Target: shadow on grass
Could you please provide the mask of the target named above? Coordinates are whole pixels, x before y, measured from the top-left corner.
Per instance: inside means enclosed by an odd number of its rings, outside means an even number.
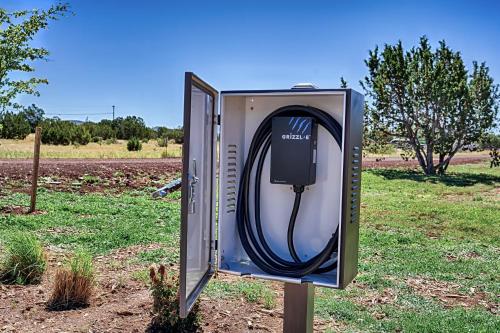
[[[443,176],[427,176],[420,172],[412,170],[394,169],[372,169],[365,171],[375,175],[384,177],[385,179],[392,180],[410,180],[420,182],[425,182],[437,184],[440,183],[449,186],[465,187],[472,186],[477,184],[492,185],[496,183],[500,183],[500,177],[492,175],[486,174],[462,173],[449,173]]]

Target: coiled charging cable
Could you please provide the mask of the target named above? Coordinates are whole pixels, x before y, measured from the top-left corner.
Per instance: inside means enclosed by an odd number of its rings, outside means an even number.
[[[264,119],[256,131],[251,143],[243,171],[238,192],[237,210],[236,214],[238,231],[243,246],[248,256],[259,268],[270,274],[291,277],[302,277],[312,273],[317,274],[331,271],[337,267],[337,259],[331,257],[338,246],[338,226],[322,251],[307,261],[301,261],[294,247],[293,238],[295,223],[300,206],[301,196],[304,189],[304,185],[294,185],[295,198],[288,229],[287,236],[288,247],[293,261],[283,259],[271,249],[265,238],[260,217],[260,194],[262,170],[267,153],[271,145],[272,123],[272,118],[278,116],[291,116],[312,117],[330,133],[342,150],[342,127],[331,115],[314,107],[298,105],[292,105],[279,108]],[[257,163],[254,184],[254,214],[255,226],[252,226],[249,203],[252,170],[257,159]]]

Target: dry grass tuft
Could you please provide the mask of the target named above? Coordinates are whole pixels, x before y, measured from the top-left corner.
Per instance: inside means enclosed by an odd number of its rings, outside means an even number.
[[[92,259],[88,254],[81,252],[77,252],[66,266],[58,270],[56,273],[52,295],[48,302],[47,307],[49,310],[56,311],[67,310],[87,307],[90,303],[90,299],[92,295],[95,280]]]

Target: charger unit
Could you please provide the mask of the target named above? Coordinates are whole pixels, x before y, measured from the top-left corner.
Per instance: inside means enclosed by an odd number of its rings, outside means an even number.
[[[186,73],[184,92],[184,129],[179,278],[179,315],[185,318],[216,270],[225,273],[297,284],[308,283],[323,287],[343,289],[353,280],[357,273],[362,155],[362,125],[364,105],[363,95],[351,89],[317,89],[305,86],[300,89],[218,91],[192,73]]]
[[[286,117],[277,116],[272,119],[271,164],[270,182],[274,184],[281,184],[302,186],[315,184],[316,179],[316,164],[317,142],[317,124],[314,118],[310,117]]]

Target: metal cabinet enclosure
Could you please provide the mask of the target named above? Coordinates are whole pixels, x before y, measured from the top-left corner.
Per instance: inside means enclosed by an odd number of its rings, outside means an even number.
[[[216,268],[221,272],[293,283],[311,282],[315,285],[333,288],[344,288],[357,274],[360,189],[361,179],[363,96],[352,89],[304,89],[225,91],[220,93],[220,115],[218,106],[219,93],[192,73],[185,73],[185,98],[181,227],[180,302],[181,316],[186,316],[198,296]],[[343,126],[342,147],[338,146],[321,126],[318,131],[317,164],[317,182],[306,188],[297,220],[296,233],[296,247],[302,259],[306,260],[321,250],[339,224],[339,241],[336,255],[337,269],[323,274],[311,274],[298,279],[267,274],[254,264],[247,256],[239,238],[236,223],[237,195],[241,173],[254,132],[264,118],[278,108],[287,105],[308,105],[327,111]],[[272,247],[282,258],[290,258],[286,246],[286,233],[293,195],[290,186],[271,184],[269,180],[269,156],[264,165],[262,177],[261,204],[262,220],[267,221],[264,232]],[[216,224],[216,200],[219,217]],[[219,175],[217,189],[215,178]]]

